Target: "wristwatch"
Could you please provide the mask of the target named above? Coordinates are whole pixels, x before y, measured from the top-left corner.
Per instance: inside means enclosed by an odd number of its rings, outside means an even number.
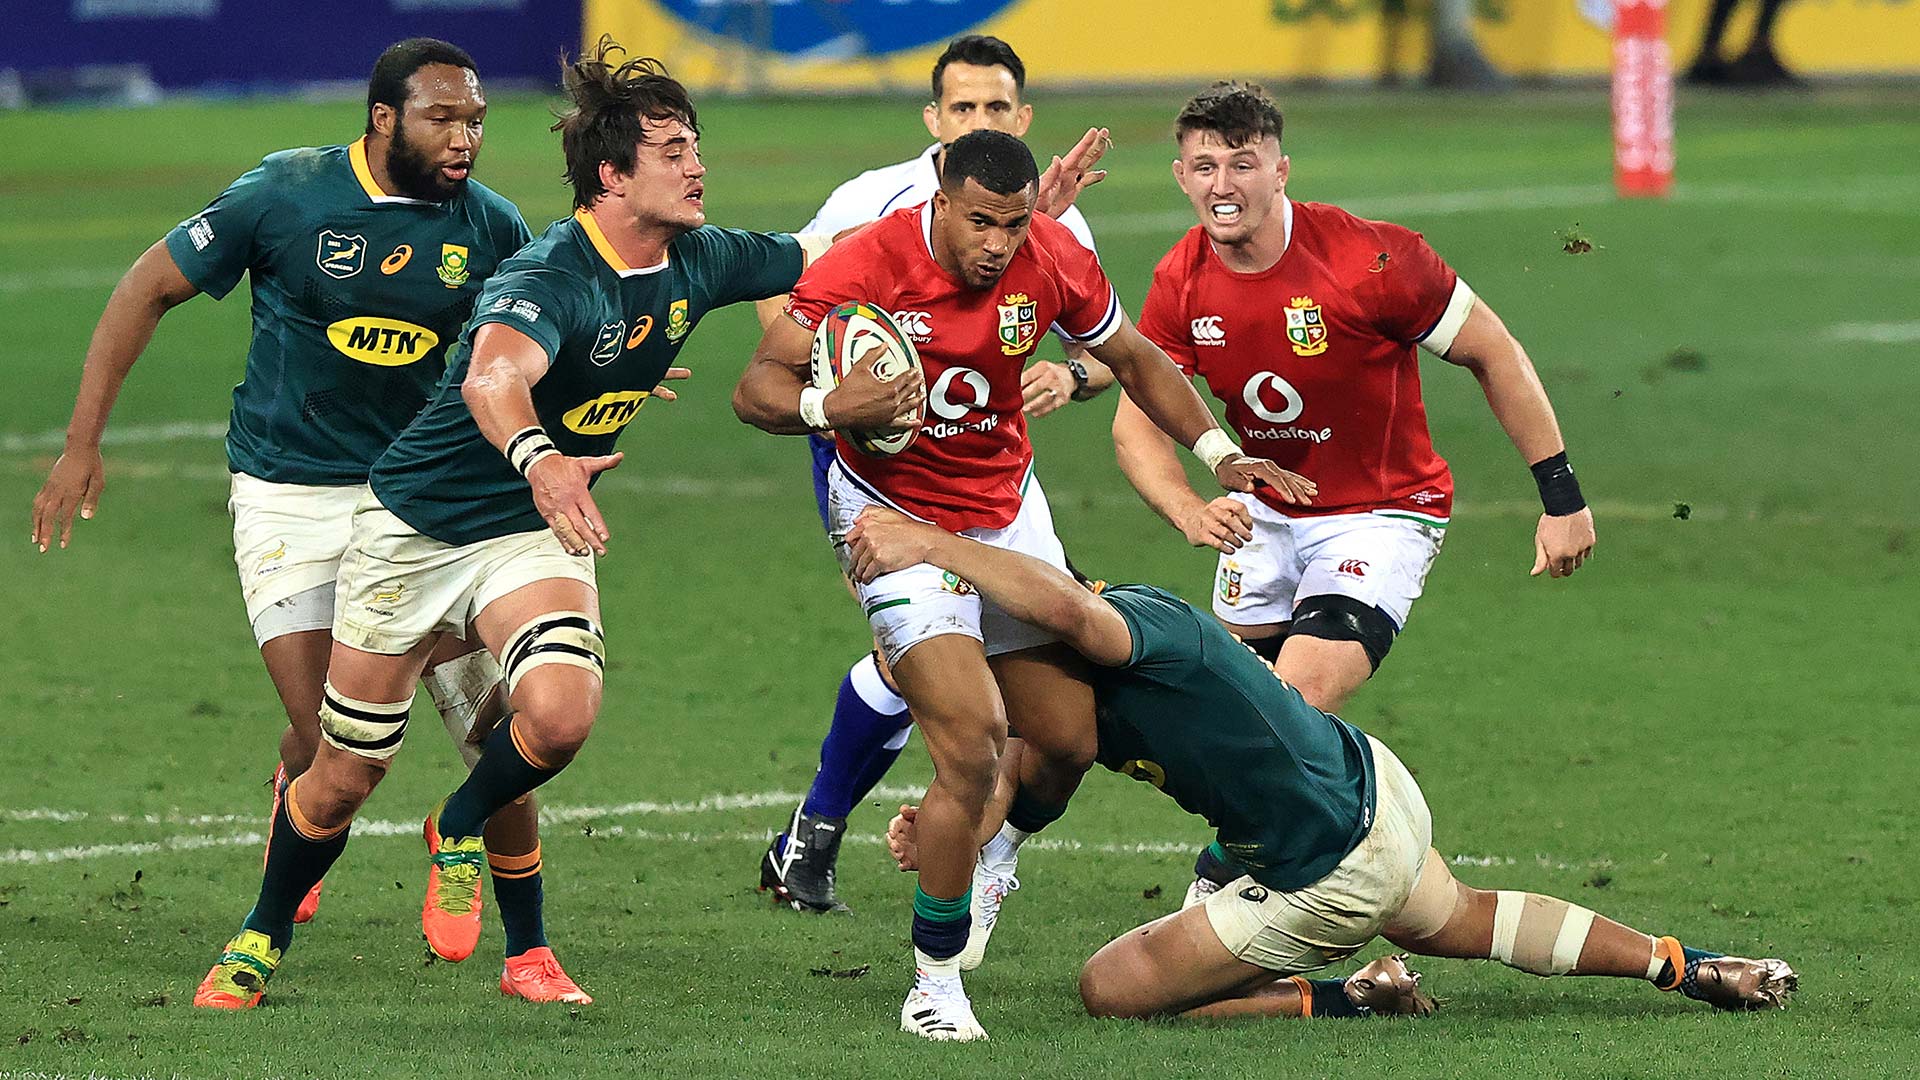
[[[1090,385],[1090,374],[1084,363],[1074,357],[1066,357],[1063,362],[1076,382],[1076,387],[1070,396],[1072,401],[1079,402],[1090,400],[1099,394],[1100,390]]]

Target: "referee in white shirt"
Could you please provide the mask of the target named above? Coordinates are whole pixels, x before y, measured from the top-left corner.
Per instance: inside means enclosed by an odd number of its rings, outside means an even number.
[[[844,908],[835,897],[834,873],[848,814],[879,781],[904,747],[912,726],[906,704],[890,684],[871,653],[854,665],[840,687],[832,723],[821,749],[819,768],[805,801],[794,813],[786,831],[775,837],[762,862],[760,885],[797,910],[827,911]],[[802,232],[832,235],[877,219],[895,210],[925,203],[938,187],[943,146],[983,127],[1023,137],[1032,121],[1032,106],[1022,100],[1026,68],[1009,44],[992,36],[970,35],[955,39],[934,63],[931,80],[934,99],[923,108],[923,121],[936,142],[914,158],[860,174],[835,189]],[[1040,417],[1069,402],[1094,398],[1114,383],[1113,373],[1083,350],[1062,340],[1066,355],[1060,362],[1037,360],[1025,370],[1022,381],[1027,416]],[[829,433],[809,436],[816,497],[823,526],[827,523],[826,476],[836,450]],[[1057,217],[1090,250],[1094,239],[1078,207],[1070,206]]]

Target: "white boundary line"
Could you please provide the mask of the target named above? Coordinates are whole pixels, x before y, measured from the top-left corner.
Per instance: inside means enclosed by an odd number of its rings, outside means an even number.
[[[721,793],[680,801],[636,801],[604,806],[557,806],[541,808],[543,827],[624,818],[686,815],[793,806],[804,796],[797,792],[767,791],[755,793]],[[50,848],[0,850],[0,865],[41,865],[103,858],[263,845],[266,837],[257,828],[227,833],[183,833],[153,840],[59,846]],[[259,816],[224,814],[103,814],[80,810],[29,808],[0,810],[0,820],[57,824],[104,823],[117,825],[259,823]],[[669,844],[766,843],[778,828],[729,830],[663,830],[617,823],[595,826],[591,835]],[[1024,846],[1036,850],[1111,855],[1169,855],[1194,853],[1206,841],[1199,835],[1192,839],[1093,842],[1055,836],[1035,837]],[[421,826],[418,821],[355,820],[352,832],[357,837],[419,837]],[[1529,860],[1497,855],[1454,855],[1452,865],[1485,867],[1521,865]],[[1530,864],[1565,871],[1614,866],[1613,860],[1573,862],[1536,854]],[[871,796],[884,801],[919,799],[923,789],[882,785]],[[882,846],[885,837],[878,832],[850,833],[847,839],[861,845]]]

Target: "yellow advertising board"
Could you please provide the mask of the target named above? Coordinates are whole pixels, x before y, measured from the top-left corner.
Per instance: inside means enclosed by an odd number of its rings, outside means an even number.
[[[585,0],[586,39],[607,32],[637,52],[659,56],[691,86],[792,90],[919,86],[945,41],[965,33],[994,33],[1014,44],[1040,84],[1183,82],[1224,77],[1276,79],[1371,79],[1391,70],[1411,75],[1423,69],[1427,44],[1423,0],[1219,0],[1189,8],[1163,0]],[[1920,0],[1795,0],[1784,8],[1774,38],[1787,66],[1809,74],[1920,73]],[[1606,9],[1606,0],[1474,0],[1477,37],[1495,64],[1514,75],[1596,76],[1609,70],[1610,37],[1591,15]],[[1668,0],[1668,25],[1676,64],[1685,64],[1698,46],[1710,0]],[[1736,49],[1745,43],[1750,12],[1743,12],[1727,38]]]

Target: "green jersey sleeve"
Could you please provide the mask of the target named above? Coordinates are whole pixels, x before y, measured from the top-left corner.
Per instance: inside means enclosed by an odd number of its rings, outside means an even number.
[[[268,176],[265,162],[241,176],[199,213],[176,226],[164,237],[169,252],[187,280],[200,290],[218,300],[229,293],[248,269],[257,263],[264,252],[259,237],[262,224],[274,205],[276,186]]]
[[[759,300],[791,291],[803,270],[804,256],[797,240],[791,234],[758,232],[709,226],[693,231],[688,238],[696,245],[698,274],[710,295],[710,308],[717,308],[742,301]]]
[[[1203,660],[1204,644],[1194,609],[1179,598],[1154,587],[1142,585],[1122,585],[1108,588],[1101,595],[1125,620],[1132,638],[1132,652],[1126,665],[1127,669],[1147,673],[1179,671]]]
[[[469,324],[467,340],[470,346],[473,333],[484,324],[499,323],[523,333],[538,343],[551,361],[558,358],[562,345],[577,328],[583,297],[589,286],[564,270],[536,265],[501,271],[487,281],[477,302]]]

